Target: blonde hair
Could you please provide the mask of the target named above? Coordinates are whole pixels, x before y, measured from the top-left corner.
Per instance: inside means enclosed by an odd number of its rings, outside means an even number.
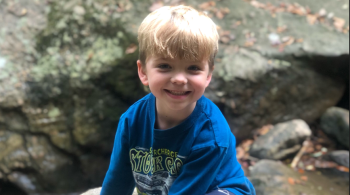
[[[211,70],[214,64],[214,59],[218,49],[218,42],[219,36],[215,24],[206,14],[199,12],[191,7],[181,5],[173,7],[167,6],[158,9],[147,16],[141,24],[138,30],[139,52],[139,58],[143,65],[145,65],[148,57],[156,55],[165,58],[176,58],[194,61],[204,60],[208,59]]]

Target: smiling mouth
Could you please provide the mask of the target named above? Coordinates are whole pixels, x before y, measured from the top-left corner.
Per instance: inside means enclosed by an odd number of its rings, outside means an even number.
[[[192,91],[179,91],[169,90],[165,89],[165,91],[173,95],[179,95],[177,96],[186,95],[188,94]]]

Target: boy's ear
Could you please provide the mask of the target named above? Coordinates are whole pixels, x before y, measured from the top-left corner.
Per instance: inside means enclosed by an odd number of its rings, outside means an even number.
[[[214,70],[214,65],[209,72],[208,77],[207,75],[206,86],[207,88],[210,83],[212,77],[212,73]]]
[[[143,67],[144,67],[141,62],[140,60],[137,60],[138,71],[138,75],[143,85],[147,86],[149,85],[148,78],[146,72]]]

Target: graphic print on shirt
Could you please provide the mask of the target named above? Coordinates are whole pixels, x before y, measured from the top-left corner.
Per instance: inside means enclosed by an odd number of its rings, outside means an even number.
[[[149,149],[137,147],[132,149],[131,149],[129,154],[132,167],[133,174],[136,184],[138,194],[145,195],[167,195],[171,186],[175,180],[178,175],[183,163],[177,154],[177,152],[174,152],[167,149]]]

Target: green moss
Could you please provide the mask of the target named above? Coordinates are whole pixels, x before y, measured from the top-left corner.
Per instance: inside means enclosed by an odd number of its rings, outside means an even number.
[[[89,79],[94,78],[99,75],[110,70],[114,66],[118,64],[119,59],[123,58],[125,48],[130,44],[136,42],[136,38],[132,38],[128,37],[123,28],[123,24],[120,20],[120,13],[116,12],[109,12],[105,10],[115,10],[118,2],[110,1],[97,2],[93,1],[71,1],[65,0],[63,1],[56,1],[50,6],[50,10],[48,14],[48,25],[37,37],[37,45],[36,49],[40,52],[41,56],[32,71],[33,79],[37,82],[43,81],[46,77],[50,77],[52,81],[63,78],[67,78],[74,79],[74,82],[81,83]]]
[[[89,0],[65,0],[61,1],[53,1],[47,14],[48,19],[46,28],[36,35],[36,63],[32,68],[30,74],[30,90],[27,94],[32,97],[31,103],[38,106],[55,105],[66,118],[78,107],[94,114],[90,116],[111,120],[114,123],[125,110],[121,105],[132,103],[144,95],[144,92],[137,76],[136,61],[139,53],[125,55],[126,48],[131,44],[137,44],[136,34],[128,33],[126,23],[121,22],[121,14],[116,11],[121,1],[117,2],[110,0],[93,1]],[[95,103],[103,99],[108,105],[95,108]],[[54,111],[50,112],[50,116],[56,115]],[[73,117],[81,117],[79,113]],[[90,93],[95,93],[94,97]]]
[[[54,118],[59,116],[60,114],[60,110],[57,108],[56,107],[52,108],[48,113],[48,115],[50,118]]]

